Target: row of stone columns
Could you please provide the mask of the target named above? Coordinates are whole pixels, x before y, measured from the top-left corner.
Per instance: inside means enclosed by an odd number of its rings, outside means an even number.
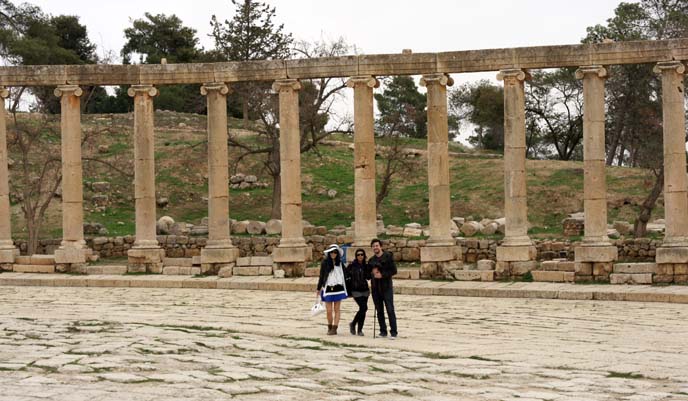
[[[608,73],[603,66],[585,66],[576,71],[577,78],[583,80],[584,100],[584,183],[585,233],[581,247],[576,250],[576,262],[609,262],[616,259],[617,253],[606,234],[607,223],[604,136],[604,81]],[[664,120],[665,197],[667,228],[663,247],[657,251],[657,263],[688,263],[688,180],[686,176],[684,99],[682,90],[685,67],[681,62],[666,62],[657,64],[655,71],[662,75]],[[535,260],[536,251],[528,235],[526,178],[525,107],[524,81],[530,77],[526,71],[519,69],[501,70],[497,78],[504,81],[505,138],[504,153],[504,182],[506,229],[503,244],[497,248],[497,261],[507,263]],[[421,251],[421,262],[437,265],[461,260],[460,248],[456,247],[450,232],[451,214],[446,87],[454,82],[445,74],[429,74],[422,77],[421,84],[427,87],[428,111],[428,168],[430,237]],[[151,85],[133,85],[128,92],[134,99],[136,241],[128,256],[131,271],[161,272],[164,253],[157,242],[156,231],[153,99],[159,91]],[[298,91],[302,87],[297,79],[275,81],[272,89],[279,94],[280,145],[283,231],[279,245],[273,252],[273,261],[285,265],[301,265],[310,259],[311,251],[302,234],[302,211]],[[202,85],[201,93],[207,97],[208,106],[209,176],[209,240],[200,257],[204,273],[232,263],[239,255],[230,238],[226,97],[230,90],[223,82]],[[88,255],[83,234],[83,201],[81,156],[80,87],[72,85],[60,85],[54,93],[62,99],[63,240],[55,255],[56,263],[75,264],[84,263]],[[355,76],[346,83],[354,90],[355,246],[367,246],[377,232],[375,198],[375,157],[373,91],[380,84],[373,76]],[[0,263],[11,263],[16,252],[11,239],[5,114],[4,107],[0,120]],[[0,96],[7,97],[7,91],[2,89]]]

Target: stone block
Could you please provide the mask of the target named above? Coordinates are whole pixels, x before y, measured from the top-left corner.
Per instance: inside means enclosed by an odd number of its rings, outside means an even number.
[[[31,256],[19,256],[19,255],[15,257],[15,259],[14,263],[19,264],[24,264],[26,265],[31,264]]]
[[[656,250],[656,255],[655,259],[656,263],[661,264],[666,264],[670,263],[675,264],[684,264],[688,263],[688,247],[658,247]]]
[[[593,281],[593,276],[591,275],[576,275],[574,280],[575,280],[576,283],[586,282],[590,282]]]
[[[271,265],[269,266],[259,266],[259,275],[264,276],[269,276],[273,275],[273,266]]]
[[[656,265],[655,274],[660,275],[669,275],[673,276],[674,274],[674,265],[672,264],[659,264],[661,265]]]
[[[688,284],[688,274],[684,274],[678,275],[674,275],[674,283],[679,284]]]
[[[641,273],[637,274],[623,273],[613,273],[609,275],[610,283],[613,284],[652,284],[652,273]]]
[[[535,260],[537,256],[537,250],[535,246],[498,246],[496,252],[498,261],[506,261],[510,262],[515,261],[528,261]]]
[[[655,273],[657,266],[655,263],[618,263],[613,265],[613,273],[626,273],[630,274],[647,273]]]
[[[169,266],[190,267],[193,265],[192,258],[172,258],[166,257],[164,258],[163,259],[163,265],[165,266]]]
[[[65,264],[82,263],[86,263],[87,257],[87,253],[91,254],[90,253],[90,249],[85,248],[67,247],[62,247],[54,251],[54,263]]]
[[[656,283],[672,283],[675,276],[671,275],[665,275],[655,274],[653,277],[653,282]]]
[[[15,260],[19,253],[19,249],[0,249],[0,264],[10,264],[15,262]]]
[[[160,248],[132,248],[127,251],[127,255],[130,263],[158,263],[162,264],[162,261],[164,257],[164,250]]]
[[[274,270],[273,275],[276,278],[284,278],[285,276],[285,271],[280,269],[276,269],[278,270]]]
[[[579,246],[574,249],[575,261],[578,262],[610,262],[618,259],[618,248],[615,246]]]
[[[515,276],[519,276],[535,270],[538,265],[538,261],[519,261],[515,262],[511,262],[511,275]]]
[[[103,265],[105,266],[100,266],[102,270],[101,274],[112,275],[122,275],[126,273],[127,271],[127,266],[125,265]]]
[[[437,262],[422,262],[420,266],[420,278],[425,279],[435,278],[439,274]]]
[[[574,265],[574,271],[577,277],[578,276],[592,276],[593,265],[592,263],[582,262],[575,262]]]
[[[13,271],[17,273],[55,273],[55,265],[31,265],[15,264],[13,267]]]
[[[495,262],[489,259],[483,259],[477,261],[477,270],[486,271],[495,269]]]
[[[482,275],[483,271],[473,270],[455,270],[453,273],[454,278],[459,281],[481,281],[483,276]]]
[[[420,258],[421,262],[440,262],[456,260],[461,260],[461,248],[458,246],[451,245],[449,246],[425,246],[420,248]]]
[[[422,236],[423,232],[423,230],[419,228],[409,227],[404,227],[402,235],[405,237],[418,237]]]
[[[407,261],[419,261],[421,256],[421,249],[417,248],[406,247],[402,249],[401,254],[402,260]],[[367,255],[371,255],[373,253],[366,253]],[[353,260],[351,259],[347,258],[349,260]]]
[[[225,278],[232,277],[234,267],[230,266],[226,266],[221,268],[220,268],[218,272],[218,276],[221,278]]]
[[[239,256],[239,250],[237,247],[219,248],[209,248],[207,247],[201,250],[201,264],[223,264],[230,263],[236,261]]]
[[[163,275],[179,275],[181,267],[179,266],[164,266],[163,269]]]
[[[597,262],[592,264],[593,270],[593,275],[596,276],[604,276],[608,275],[613,272],[613,263],[609,262],[604,263],[602,262]]]
[[[309,267],[305,269],[304,276],[307,277],[319,277],[319,275],[320,267]]]
[[[273,261],[278,263],[287,262],[287,263],[294,262],[305,262],[310,260],[312,256],[312,249],[310,246],[296,247],[279,247],[279,246],[273,250],[272,257]]]
[[[542,271],[532,271],[531,273],[534,281],[539,282],[564,282],[564,272],[556,271],[548,271],[544,270]]]
[[[483,270],[485,271],[480,271],[481,275],[481,281],[494,281],[494,273],[496,273],[492,270]]]
[[[55,260],[53,255],[33,255],[30,257],[31,263],[29,264],[38,265],[53,265],[55,264]]]
[[[688,275],[688,264],[674,264],[673,267],[673,274],[676,275]]]
[[[271,256],[254,256],[250,258],[250,265],[253,266],[270,266],[273,264],[273,260]]]
[[[303,277],[305,273],[306,266],[306,262],[295,262],[291,263],[274,263],[272,268],[274,272],[275,269],[283,270],[285,273],[285,277],[289,278],[292,277]]]
[[[410,274],[411,270],[409,269],[400,269],[394,277],[394,279],[400,279],[404,280],[406,279],[410,279]]]
[[[235,266],[233,270],[233,275],[236,276],[256,276],[260,275],[260,266]]]

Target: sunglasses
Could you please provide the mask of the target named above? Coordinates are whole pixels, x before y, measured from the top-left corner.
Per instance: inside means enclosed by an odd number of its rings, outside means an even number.
[[[364,256],[364,254],[360,253],[359,253],[355,255],[356,257],[360,256]]]

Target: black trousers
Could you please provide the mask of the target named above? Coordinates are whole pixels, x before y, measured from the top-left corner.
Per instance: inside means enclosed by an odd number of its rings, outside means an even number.
[[[366,315],[368,308],[367,304],[368,302],[368,296],[364,296],[362,297],[355,297],[354,299],[358,306],[358,310],[352,322],[359,332],[362,331]]]
[[[397,335],[397,323],[393,300],[393,288],[391,285],[383,291],[379,291],[377,288],[373,289],[373,299],[377,312],[377,317],[379,322],[381,335],[387,335],[387,326],[385,320],[385,314],[384,309],[386,309],[389,320],[390,329],[390,333],[393,337]]]

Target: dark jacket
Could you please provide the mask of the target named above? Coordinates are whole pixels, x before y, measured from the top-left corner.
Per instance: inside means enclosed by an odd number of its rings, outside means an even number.
[[[318,284],[317,285],[317,291],[321,290],[325,285],[329,276],[330,272],[334,270],[334,264],[328,256],[327,256],[322,260],[321,264]]]
[[[347,275],[351,277],[351,288],[346,288],[350,291],[364,292],[369,290],[368,284],[367,280],[371,280],[371,270],[370,266],[366,263],[360,264],[357,260],[353,260],[348,266],[345,271],[345,276]]]
[[[397,274],[397,268],[393,258],[393,254],[391,252],[383,251],[382,255],[378,258],[375,254],[367,261],[371,269],[377,267],[382,275],[381,279],[372,278],[371,283],[373,291],[383,292],[388,288],[392,288],[392,277]]]

